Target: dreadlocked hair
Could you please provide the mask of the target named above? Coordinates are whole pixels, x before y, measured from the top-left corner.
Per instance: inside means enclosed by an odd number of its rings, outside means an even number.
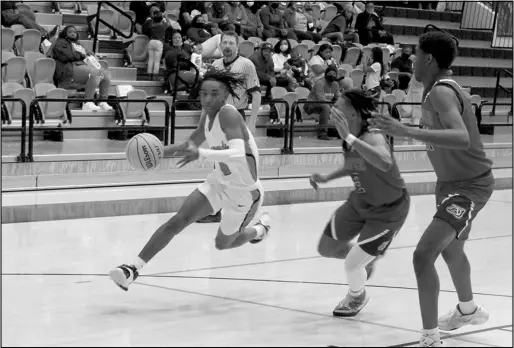
[[[227,70],[223,70],[212,67],[205,72],[202,83],[209,80],[217,81],[223,83],[227,88],[230,94],[235,98],[239,99],[238,95],[236,94],[235,90],[239,88],[244,89],[246,88],[246,79],[244,75],[236,73],[231,72]]]
[[[359,137],[363,134],[369,131],[368,126],[368,120],[372,117],[372,113],[378,112],[376,100],[372,97],[370,91],[364,91],[360,89],[351,89],[342,94],[342,96],[349,100],[353,107],[358,113],[361,117],[362,121],[362,127],[357,137]],[[343,148],[346,152],[350,146],[343,139]],[[392,137],[386,136],[387,140],[390,145],[392,142]]]

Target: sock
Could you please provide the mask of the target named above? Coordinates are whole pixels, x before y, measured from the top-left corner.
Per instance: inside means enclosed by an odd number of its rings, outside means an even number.
[[[459,302],[458,306],[460,311],[463,315],[467,315],[472,314],[476,311],[477,307],[473,299],[471,301],[465,302]]]
[[[356,292],[350,289],[349,291],[350,295],[354,297],[358,297],[362,295],[364,293],[365,287],[363,287],[360,291],[356,291]]]
[[[440,339],[439,336],[439,328],[437,327],[433,329],[423,329],[422,331],[422,335],[431,337],[434,341],[438,341]]]
[[[370,255],[363,250],[359,245],[355,245],[350,251],[347,256],[345,262],[345,268],[347,275],[347,279],[350,290],[350,294],[354,296],[358,296],[362,294],[366,281],[367,277],[367,273],[365,269],[365,266],[374,259],[374,256]]]
[[[367,275],[364,267],[360,267],[357,269],[355,269],[349,272],[347,270],[347,278],[350,291],[349,291],[351,295],[356,297],[362,294],[363,293]]]
[[[258,223],[253,226],[257,233],[256,239],[259,239],[263,237],[266,231],[266,229],[262,224]]]
[[[135,259],[133,264],[136,268],[138,271],[142,268],[143,268],[146,263],[146,262],[139,257],[135,257],[137,258]]]

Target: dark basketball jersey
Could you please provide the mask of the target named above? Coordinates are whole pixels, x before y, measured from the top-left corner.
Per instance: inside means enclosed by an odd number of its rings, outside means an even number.
[[[372,206],[379,207],[397,201],[404,195],[405,187],[405,183],[401,175],[393,155],[393,164],[390,170],[387,172],[382,171],[369,163],[354,149],[351,146],[347,151],[343,147],[345,162],[344,167],[352,173],[350,175],[354,183],[356,198],[361,199],[366,203]],[[381,133],[376,130],[369,131],[375,133]]]
[[[427,144],[427,153],[439,181],[460,181],[474,178],[479,176],[491,169],[492,163],[486,156],[475,116],[470,99],[470,95],[464,91],[455,81],[447,77],[443,77],[435,81],[434,86],[439,85],[443,85],[449,88],[448,93],[452,93],[449,89],[453,90],[460,102],[459,108],[460,108],[463,121],[469,135],[469,148],[464,150],[460,149],[452,149],[430,144]],[[430,97],[430,91],[426,92],[423,99],[421,124],[424,128],[440,130],[444,128],[438,116],[435,112]]]

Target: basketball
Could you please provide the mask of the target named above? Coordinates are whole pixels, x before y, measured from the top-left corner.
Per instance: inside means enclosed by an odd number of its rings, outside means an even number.
[[[125,153],[129,162],[134,169],[141,171],[146,171],[153,170],[157,167],[164,155],[164,148],[160,140],[152,134],[142,133],[131,138],[126,147]]]

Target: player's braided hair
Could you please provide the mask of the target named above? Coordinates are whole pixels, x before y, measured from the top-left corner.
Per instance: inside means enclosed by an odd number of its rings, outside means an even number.
[[[231,72],[227,70],[223,70],[212,67],[206,71],[203,78],[203,82],[208,80],[212,80],[220,82],[225,84],[230,94],[235,98],[239,99],[239,97],[235,91],[238,88],[245,89],[246,83],[246,78],[241,74]]]

